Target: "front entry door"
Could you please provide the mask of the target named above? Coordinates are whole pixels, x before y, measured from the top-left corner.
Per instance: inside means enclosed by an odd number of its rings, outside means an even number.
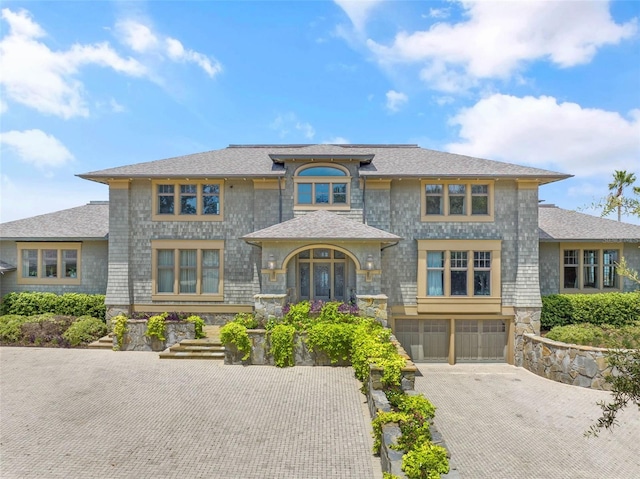
[[[299,253],[298,259],[298,277],[300,296],[299,300],[345,301],[346,269],[346,256],[342,252],[325,248],[316,248]]]

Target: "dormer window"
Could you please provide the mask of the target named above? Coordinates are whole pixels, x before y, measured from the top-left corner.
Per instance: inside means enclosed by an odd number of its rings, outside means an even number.
[[[339,166],[319,165],[305,166],[298,170],[294,178],[295,186],[295,203],[296,209],[348,209],[350,201],[350,191],[349,187],[351,178],[347,169]]]

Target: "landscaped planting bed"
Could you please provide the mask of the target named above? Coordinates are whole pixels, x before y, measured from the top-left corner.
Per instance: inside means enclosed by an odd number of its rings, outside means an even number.
[[[375,453],[381,455],[385,479],[406,477],[410,479],[427,478],[436,479],[449,472],[448,452],[442,445],[434,443],[431,431],[435,407],[426,399],[413,391],[416,368],[389,330],[372,318],[356,316],[353,306],[342,303],[303,302],[286,306],[283,319],[270,319],[261,325],[252,315],[238,314],[235,320],[222,327],[220,337],[226,349],[225,364],[271,364],[281,368],[299,365],[351,365],[357,378],[362,382],[373,418]]]
[[[131,316],[119,315],[111,319],[113,327],[113,349],[124,351],[161,351],[183,340],[201,338],[205,336],[203,329],[205,322],[199,316],[173,312],[165,313],[160,314],[146,313],[136,313]]]
[[[89,316],[76,317],[47,313],[27,316],[13,314],[0,316],[0,345],[50,347],[81,347],[107,334],[107,328],[103,320]]]

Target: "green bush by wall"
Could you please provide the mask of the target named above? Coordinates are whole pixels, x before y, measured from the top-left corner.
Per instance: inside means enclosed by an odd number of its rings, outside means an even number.
[[[83,316],[91,316],[104,320],[106,314],[105,299],[105,295],[73,293],[67,293],[59,295],[53,293],[37,292],[13,292],[4,296],[0,305],[0,314],[5,315],[11,314],[28,316],[46,313],[52,313],[56,315]]]
[[[640,319],[640,291],[630,293],[608,293],[586,294],[559,294],[542,297],[541,326],[543,330],[549,330],[556,326],[561,326],[578,323],[589,323],[597,325],[608,324],[615,326],[621,326]]]

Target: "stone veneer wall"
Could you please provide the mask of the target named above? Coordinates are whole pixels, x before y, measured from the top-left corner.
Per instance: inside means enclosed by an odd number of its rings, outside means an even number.
[[[161,341],[154,337],[149,337],[145,335],[147,328],[147,320],[129,320],[127,323],[127,331],[124,335],[121,351],[161,351],[183,340],[195,338],[195,327],[194,323],[188,322],[177,322],[171,321],[165,323],[165,341]],[[119,346],[117,338],[114,334],[113,341],[114,350]]]
[[[605,378],[612,372],[606,358],[608,349],[568,344],[548,339],[532,334],[524,334],[523,338],[524,346],[524,359],[523,366],[530,371],[540,376],[562,383],[600,390],[609,390],[610,388]]]

